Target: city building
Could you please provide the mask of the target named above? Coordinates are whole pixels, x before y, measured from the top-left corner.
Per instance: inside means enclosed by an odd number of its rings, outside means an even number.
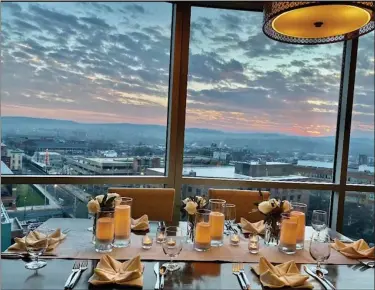
[[[7,155],[10,159],[10,169],[13,171],[22,171],[23,163],[23,157],[24,153],[22,150],[18,149],[8,149],[7,151]]]
[[[97,158],[75,157],[67,158],[67,161],[70,168],[70,174],[75,175],[133,175],[133,170],[134,158]]]
[[[10,184],[1,184],[1,200],[3,204],[6,208],[15,208],[16,206],[16,193],[12,185]],[[2,161],[1,162],[1,175],[9,175],[13,174],[12,170]]]
[[[358,165],[367,165],[368,163],[368,156],[363,154],[359,154],[358,159]]]
[[[294,174],[294,165],[289,163],[275,162],[265,162],[259,161],[257,162],[254,161],[250,162],[235,162],[235,173],[253,177],[270,176],[286,176]]]
[[[37,152],[36,151],[32,157],[32,160],[38,163],[44,164],[51,168],[61,168],[63,163],[63,159],[61,154],[60,153],[47,150],[45,151]]]
[[[11,165],[11,159],[9,155],[8,157],[7,150],[7,146],[3,143],[1,143],[1,161],[5,163],[8,166],[6,167],[10,167]]]

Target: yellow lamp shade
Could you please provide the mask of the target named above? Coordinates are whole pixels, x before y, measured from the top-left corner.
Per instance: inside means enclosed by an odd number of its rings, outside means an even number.
[[[270,2],[265,4],[263,32],[270,38],[284,42],[299,44],[308,44],[331,43],[353,38],[369,32],[374,29],[374,2],[356,2],[352,1],[326,2],[319,1],[311,2],[279,2]]]

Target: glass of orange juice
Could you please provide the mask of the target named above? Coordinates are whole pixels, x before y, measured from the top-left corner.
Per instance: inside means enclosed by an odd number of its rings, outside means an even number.
[[[131,212],[132,198],[126,197],[119,197],[116,201],[115,211],[114,218],[115,232],[114,247],[120,248],[129,246],[131,242]]]
[[[224,229],[225,217],[225,207],[226,201],[221,199],[210,199],[209,202],[209,208],[211,211],[209,216],[209,220],[211,237],[211,246],[216,247],[222,246],[223,244]]]
[[[201,209],[196,212],[195,217],[195,226],[194,245],[194,249],[198,251],[206,251],[210,249],[211,245],[211,240],[210,225],[209,221],[210,211],[211,210]]]
[[[115,228],[114,223],[114,210],[101,210],[97,215],[96,227],[95,248],[96,252],[104,253],[112,251],[114,235]]]

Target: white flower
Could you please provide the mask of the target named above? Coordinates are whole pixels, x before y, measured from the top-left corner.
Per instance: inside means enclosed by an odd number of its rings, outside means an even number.
[[[207,199],[206,201],[203,197],[199,202],[200,209],[201,208],[203,208],[207,203]]]
[[[98,195],[98,197],[97,195],[95,199],[99,202],[100,205],[102,203],[104,196],[105,195]]]
[[[185,205],[190,201],[192,200],[189,198],[185,198],[183,201],[183,202]]]
[[[185,209],[188,213],[190,215],[194,215],[196,213],[198,204],[192,201],[188,201],[185,207]]]
[[[262,202],[258,205],[258,207],[259,211],[263,213],[263,214],[267,214],[272,211],[272,206],[270,202],[271,201],[264,201]]]
[[[93,199],[89,201],[87,205],[89,213],[93,214],[98,213],[100,209],[100,205],[98,201],[99,200]]]
[[[269,202],[273,210],[274,209],[278,207],[280,207],[280,201],[273,198],[274,199],[270,199]]]
[[[109,199],[113,197],[117,197],[115,198],[120,197],[118,193],[108,193],[107,195],[107,199]]]
[[[283,208],[282,206],[283,212],[289,212],[292,208],[292,207],[289,201],[285,200],[283,202]]]
[[[202,196],[196,196],[197,201],[199,202],[204,198]]]

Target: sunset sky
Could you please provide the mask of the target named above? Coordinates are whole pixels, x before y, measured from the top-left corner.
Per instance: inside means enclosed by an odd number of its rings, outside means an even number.
[[[6,3],[1,4],[2,14],[1,116],[20,116],[61,119],[92,123],[123,122],[166,125],[171,31],[172,3]],[[236,132],[270,132],[309,136],[330,136],[335,135],[343,43],[317,46],[301,46],[278,43],[267,38],[262,32],[262,13],[199,8],[192,9],[187,110],[187,127],[204,128]],[[374,131],[374,32],[360,39],[357,68],[355,105],[353,115],[353,132],[354,136],[373,137]]]

